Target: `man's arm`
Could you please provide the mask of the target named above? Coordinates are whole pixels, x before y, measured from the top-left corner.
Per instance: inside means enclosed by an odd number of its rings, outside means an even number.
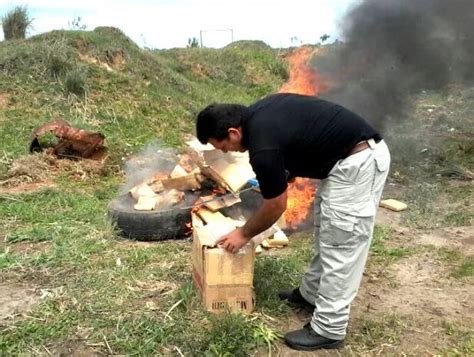
[[[274,198],[270,199],[264,199],[263,204],[259,207],[254,216],[251,217],[241,229],[243,234],[245,238],[250,239],[256,235],[264,231],[273,225],[284,212],[287,207],[287,189],[282,194]]]
[[[287,192],[286,190],[280,195],[271,199],[265,199],[263,203],[259,208],[254,216],[250,218],[244,226],[236,229],[218,239],[216,243],[222,244],[222,247],[228,251],[234,253],[238,252],[240,248],[247,244],[251,238],[267,229],[276,222],[286,209],[287,203]]]

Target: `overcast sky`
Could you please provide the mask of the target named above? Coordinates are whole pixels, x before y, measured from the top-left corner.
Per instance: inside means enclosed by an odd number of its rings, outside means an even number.
[[[273,47],[287,47],[304,43],[316,43],[323,34],[330,34],[330,43],[340,36],[338,25],[345,12],[361,0],[202,0],[78,0],[44,0],[24,1],[0,0],[0,16],[18,5],[26,5],[33,20],[32,27],[27,35],[32,35],[58,29],[71,29],[73,20],[81,17],[80,24],[87,26],[87,30],[91,30],[98,26],[113,26],[119,28],[139,45],[155,48],[185,47],[189,38],[193,37],[200,38],[200,32],[203,31],[203,45],[207,47],[222,47],[232,40],[262,40]],[[234,30],[232,31],[215,31],[213,30]],[[3,40],[3,30],[0,36]]]

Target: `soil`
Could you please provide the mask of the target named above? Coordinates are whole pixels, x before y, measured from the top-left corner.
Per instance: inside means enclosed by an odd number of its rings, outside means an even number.
[[[301,352],[292,350],[282,343],[276,343],[276,354],[280,356],[301,356],[352,355],[361,353],[365,355],[401,354],[406,355],[438,355],[442,348],[456,345],[456,339],[449,336],[442,329],[443,322],[449,322],[466,330],[474,328],[474,285],[468,281],[450,277],[450,263],[442,260],[433,248],[460,249],[466,256],[474,252],[474,227],[460,227],[439,229],[431,232],[415,230],[400,226],[400,214],[380,208],[376,223],[389,224],[395,229],[394,244],[399,247],[417,248],[415,254],[409,255],[386,267],[383,272],[384,278],[379,278],[380,272],[369,262],[358,294],[351,308],[348,344],[336,352],[333,350],[309,352]],[[399,334],[396,342],[380,344],[375,350],[367,352],[364,347],[352,341],[351,332],[357,330],[361,321],[365,319],[378,320],[389,315],[399,316],[405,324]],[[285,326],[283,332],[301,328],[312,317],[308,314],[296,311]]]
[[[19,315],[28,313],[40,300],[40,297],[32,287],[4,282],[0,284],[0,321]]]
[[[45,188],[50,188],[54,186],[54,182],[48,180],[47,181],[27,183],[20,183],[14,186],[0,186],[0,195],[17,195],[19,194],[36,192]]]
[[[4,109],[8,107],[9,103],[9,95],[8,95],[4,93],[0,93],[0,109]]]

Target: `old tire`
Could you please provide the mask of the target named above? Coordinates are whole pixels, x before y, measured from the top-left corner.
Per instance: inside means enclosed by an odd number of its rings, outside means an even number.
[[[144,241],[154,241],[186,238],[190,231],[187,225],[191,220],[191,213],[190,209],[179,208],[179,207],[161,211],[137,211],[133,209],[134,201],[130,195],[125,194],[111,201],[108,206],[108,215],[118,229],[120,235],[126,238]]]

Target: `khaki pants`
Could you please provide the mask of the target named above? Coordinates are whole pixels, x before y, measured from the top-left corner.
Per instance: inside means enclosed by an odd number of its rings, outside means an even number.
[[[330,339],[341,340],[345,338],[351,304],[357,293],[362,277],[372,238],[376,211],[388,173],[390,162],[390,153],[383,140],[376,144],[373,140],[369,140],[369,148],[339,161],[330,172],[328,177],[320,182],[315,202],[315,255],[308,270],[303,277],[300,290],[303,297],[316,306],[311,323],[312,328],[319,334]]]

